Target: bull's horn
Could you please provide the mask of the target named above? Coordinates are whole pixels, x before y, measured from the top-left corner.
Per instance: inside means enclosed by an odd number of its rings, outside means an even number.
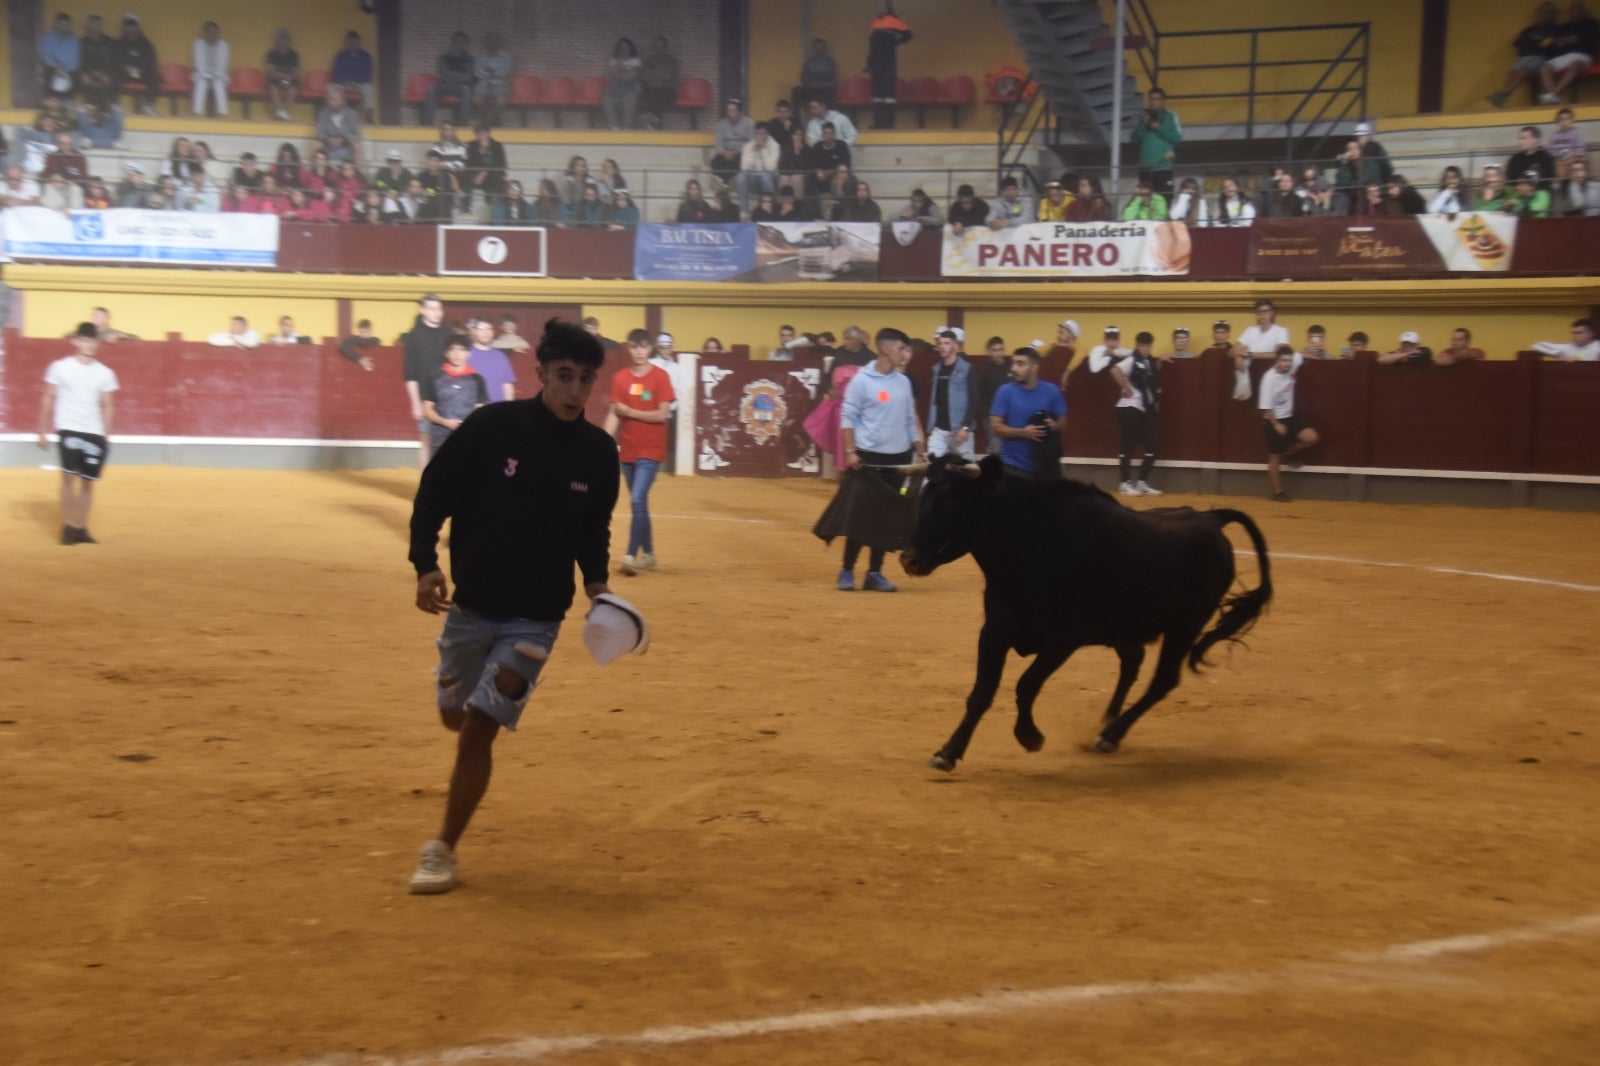
[[[969,462],[960,465],[950,467],[951,472],[960,477],[968,479],[978,479],[982,473],[982,469],[980,465],[976,463]]]

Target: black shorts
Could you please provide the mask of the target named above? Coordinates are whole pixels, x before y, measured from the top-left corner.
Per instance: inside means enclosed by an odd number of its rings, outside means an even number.
[[[1282,455],[1288,452],[1300,433],[1305,427],[1303,420],[1296,416],[1278,420],[1285,426],[1286,433],[1280,435],[1275,429],[1271,420],[1263,419],[1262,423],[1268,452],[1272,455]]]
[[[109,453],[109,444],[104,436],[71,431],[60,431],[58,448],[60,467],[63,472],[91,480],[98,480]]]

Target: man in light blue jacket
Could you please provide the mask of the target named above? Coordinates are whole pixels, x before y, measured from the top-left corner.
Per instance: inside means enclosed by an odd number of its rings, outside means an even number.
[[[903,477],[898,469],[912,462],[914,451],[919,458],[926,456],[926,447],[916,414],[911,383],[902,371],[912,355],[908,337],[898,329],[883,328],[876,334],[877,359],[864,367],[849,381],[841,406],[841,435],[851,476],[876,476],[898,490]],[[867,591],[893,592],[897,589],[881,573],[885,550],[873,547],[864,586]],[[863,544],[848,537],[837,587],[843,591],[855,590],[854,569]]]
[[[954,327],[941,330],[935,336],[940,359],[935,367],[925,424],[927,429],[929,455],[935,457],[954,452],[969,461],[974,458],[973,437],[975,412],[969,398],[970,365],[960,352],[963,333]]]

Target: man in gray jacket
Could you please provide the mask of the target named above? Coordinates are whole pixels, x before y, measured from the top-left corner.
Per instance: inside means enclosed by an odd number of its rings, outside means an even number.
[[[948,327],[936,334],[936,344],[940,360],[935,366],[928,406],[926,424],[929,455],[934,457],[954,453],[970,461],[974,456],[974,408],[969,398],[970,365],[960,352],[962,331]]]
[[[717,121],[714,136],[714,147],[709,166],[713,173],[725,182],[730,182],[740,169],[741,154],[745,145],[754,137],[754,121],[742,112],[742,101],[736,98],[727,100],[723,117]]]

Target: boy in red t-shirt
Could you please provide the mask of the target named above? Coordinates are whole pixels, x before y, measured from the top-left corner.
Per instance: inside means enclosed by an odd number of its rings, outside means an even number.
[[[615,373],[610,384],[610,409],[603,428],[618,440],[622,471],[629,490],[632,513],[628,547],[618,569],[628,577],[657,567],[647,498],[666,455],[667,425],[676,396],[668,373],[649,361],[653,350],[649,332],[637,328],[629,333],[626,344],[631,365]]]

